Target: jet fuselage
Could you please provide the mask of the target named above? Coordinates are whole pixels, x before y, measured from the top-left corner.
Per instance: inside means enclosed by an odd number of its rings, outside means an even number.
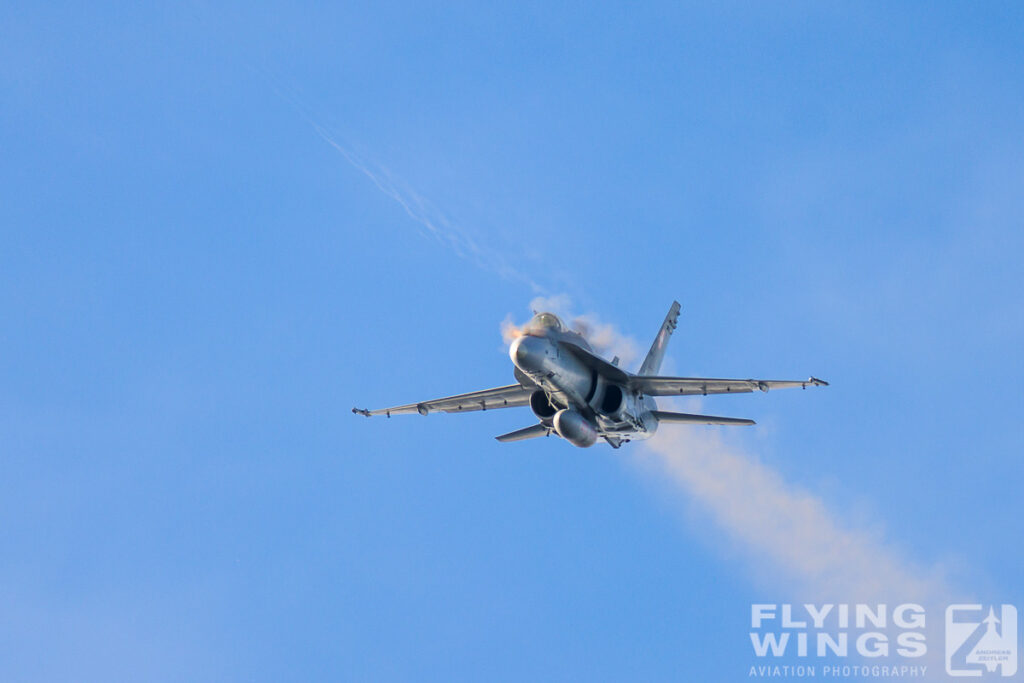
[[[581,335],[551,327],[528,328],[510,344],[509,355],[516,368],[528,377],[538,388],[529,404],[540,421],[552,426],[559,435],[578,445],[590,445],[599,437],[622,435],[631,439],[647,439],[657,431],[658,421],[652,412],[658,409],[653,398],[644,396],[610,380],[582,361],[567,345],[575,345],[590,353],[590,347]]]

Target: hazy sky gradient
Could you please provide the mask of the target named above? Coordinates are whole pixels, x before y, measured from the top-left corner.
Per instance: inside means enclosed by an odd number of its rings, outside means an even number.
[[[11,2],[0,11],[0,680],[680,680],[733,680],[746,673],[750,603],[788,600],[695,506],[653,480],[628,448],[579,450],[552,438],[503,446],[492,437],[531,423],[528,410],[365,420],[348,412],[505,384],[513,379],[498,327],[507,314],[522,320],[534,295],[562,295],[647,346],[673,298],[684,305],[667,366],[684,375],[827,378],[828,389],[707,398],[706,412],[754,418],[759,426],[732,438],[786,483],[821,497],[844,524],[878,533],[920,567],[941,566],[978,599],[1024,605],[1022,368],[1024,207],[1024,12],[1018,3],[955,4],[621,5],[518,3],[500,7],[367,3],[330,7],[242,3],[89,7]],[[416,206],[485,256],[460,256],[327,142],[310,120]]]

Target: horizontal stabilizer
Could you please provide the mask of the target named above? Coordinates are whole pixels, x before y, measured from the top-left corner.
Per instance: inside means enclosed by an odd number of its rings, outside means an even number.
[[[713,416],[679,413],[664,411],[652,411],[652,413],[661,423],[692,424],[717,425],[755,425],[754,421],[749,419]]]
[[[538,424],[495,437],[499,442],[508,442],[524,440],[538,437],[547,436],[551,430],[543,424]]]

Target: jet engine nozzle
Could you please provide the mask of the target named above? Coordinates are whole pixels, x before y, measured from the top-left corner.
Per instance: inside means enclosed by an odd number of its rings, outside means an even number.
[[[557,434],[567,441],[578,447],[584,448],[592,446],[596,441],[598,436],[596,428],[577,411],[569,409],[563,409],[556,413],[553,419],[553,425]]]
[[[519,369],[528,374],[535,374],[542,371],[544,361],[550,351],[551,345],[549,341],[543,338],[529,335],[524,335],[514,339],[509,348],[510,358]]]
[[[537,390],[532,393],[530,399],[530,406],[536,417],[544,424],[551,426],[553,417],[560,409],[552,404],[545,392],[541,390]]]

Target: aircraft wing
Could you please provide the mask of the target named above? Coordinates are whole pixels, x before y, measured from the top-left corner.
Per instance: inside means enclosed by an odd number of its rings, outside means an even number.
[[[373,410],[353,408],[354,413],[366,416],[406,414],[417,413],[425,415],[431,412],[457,413],[528,405],[532,391],[519,384],[505,386],[388,408]]]
[[[694,378],[647,376],[631,376],[630,387],[650,396],[699,395],[734,393],[744,393],[774,389],[814,386],[827,386],[828,382],[812,377],[806,380],[773,380]]]

